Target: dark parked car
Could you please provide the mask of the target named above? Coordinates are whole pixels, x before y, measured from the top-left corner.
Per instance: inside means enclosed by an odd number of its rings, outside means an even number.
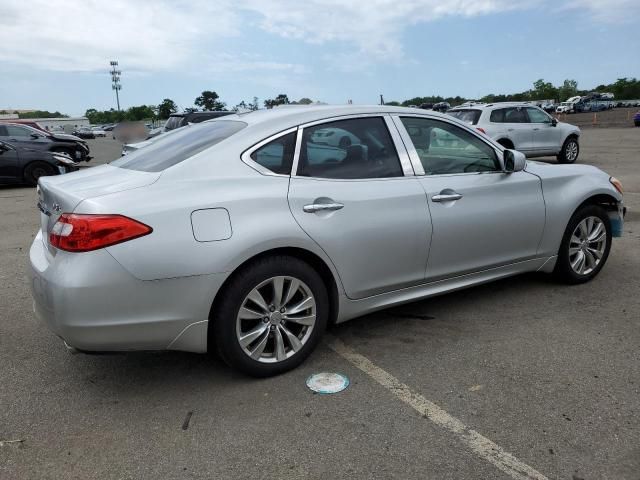
[[[71,157],[74,161],[88,161],[92,158],[89,154],[90,150],[86,143],[81,139],[75,136],[41,131],[21,124],[0,123],[0,141],[14,145],[27,147],[42,151],[59,152],[65,153]]]
[[[433,105],[433,110],[436,111],[441,112],[443,113],[448,111],[451,107],[451,105],[447,102],[440,102]]]
[[[634,125],[637,127],[640,127],[640,111],[633,116]]]
[[[83,127],[73,131],[72,134],[82,139],[95,139],[95,135],[93,131],[91,129],[84,127]]]
[[[38,179],[43,176],[48,176],[66,173],[78,170],[78,164],[72,160],[69,156],[63,153],[58,153],[40,150],[17,144],[11,144],[0,141],[0,183],[6,184],[21,183],[26,183],[33,186],[37,185]]]
[[[421,109],[429,110],[433,109],[434,106],[433,103],[423,103],[418,107]]]

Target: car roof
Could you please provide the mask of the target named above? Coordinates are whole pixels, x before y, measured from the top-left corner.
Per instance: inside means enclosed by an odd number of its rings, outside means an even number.
[[[352,115],[381,114],[401,114],[414,115],[419,114],[450,119],[451,117],[435,111],[404,107],[377,105],[313,105],[309,106],[297,105],[285,105],[269,109],[244,112],[226,116],[217,121],[237,120],[245,122],[250,126],[258,126],[262,124],[281,124],[284,128],[334,117]]]
[[[531,107],[537,107],[536,103],[528,102],[515,102],[496,102],[485,104],[476,104],[472,105],[455,107],[450,110],[465,110],[472,109],[481,110],[485,109],[488,110],[498,108],[503,108],[512,106]]]

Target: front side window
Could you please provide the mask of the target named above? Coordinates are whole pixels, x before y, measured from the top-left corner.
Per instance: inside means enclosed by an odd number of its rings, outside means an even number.
[[[491,172],[500,170],[495,151],[494,149],[471,133],[457,126],[444,122],[427,118],[409,117],[400,117],[408,133],[427,175],[453,174],[479,172]]]
[[[251,159],[265,168],[276,174],[290,175],[294,155],[296,138],[297,132],[294,131],[278,138],[255,150],[251,155]]]
[[[304,128],[297,175],[320,178],[343,179],[362,179],[396,177],[403,176],[401,164],[390,134],[382,117],[368,117],[331,122]]]
[[[550,117],[544,112],[536,108],[531,107],[527,107],[527,112],[531,123],[550,123],[551,121]]]

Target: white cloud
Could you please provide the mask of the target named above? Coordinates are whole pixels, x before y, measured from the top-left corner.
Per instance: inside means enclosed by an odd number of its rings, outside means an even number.
[[[253,70],[301,74],[307,71],[303,66],[293,63],[229,51],[230,38],[241,38],[246,42],[257,28],[271,35],[311,44],[331,45],[337,51],[332,54],[333,62],[323,61],[334,68],[364,66],[375,62],[410,61],[404,58],[403,34],[408,27],[431,22],[447,17],[470,17],[497,14],[516,9],[548,8],[553,15],[553,9],[566,9],[602,22],[623,21],[640,16],[640,0],[567,0],[559,5],[555,0],[217,0],[157,0],[152,2],[128,0],[32,0],[27,4],[22,0],[0,0],[0,61],[42,69],[72,71],[105,71],[109,59],[118,58],[124,70],[155,71],[165,69],[176,70],[192,65],[212,65],[211,71],[243,72]]]

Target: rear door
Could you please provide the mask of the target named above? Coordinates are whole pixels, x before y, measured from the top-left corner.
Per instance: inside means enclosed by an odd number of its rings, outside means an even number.
[[[304,126],[299,133],[298,144],[297,168],[291,178],[288,199],[292,213],[303,230],[324,250],[334,263],[349,298],[357,299],[417,284],[423,282],[431,235],[431,224],[424,190],[413,173],[405,148],[388,116],[374,115],[324,121]],[[325,134],[330,131],[339,137],[325,142]]]
[[[433,234],[426,275],[428,282],[475,272],[535,258],[545,223],[545,207],[539,178],[524,171],[509,173],[502,172],[495,148],[475,134],[459,126],[442,120],[422,117],[403,116],[395,118],[404,140],[413,146],[408,150],[417,168],[424,170],[424,174],[418,177],[426,192],[433,228]]]
[[[501,123],[506,136],[513,142],[515,149],[524,153],[528,153],[532,151],[533,134],[525,108],[520,106],[514,106],[491,111],[490,120],[493,123]]]

